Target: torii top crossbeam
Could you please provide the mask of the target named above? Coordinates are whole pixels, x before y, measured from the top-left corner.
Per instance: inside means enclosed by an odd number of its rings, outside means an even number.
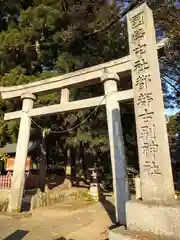
[[[130,55],[129,55],[122,58],[98,65],[70,73],[58,76],[27,84],[23,85],[8,87],[0,87],[0,91],[3,99],[10,99],[22,96],[25,92],[29,92],[31,93],[38,94],[46,92],[48,93],[49,92],[68,87],[71,87],[75,85],[79,87],[81,87],[85,85],[91,85],[99,81],[100,83],[100,78],[102,75],[104,69],[108,68],[111,72],[115,72],[121,75],[119,76],[122,77],[128,74],[130,75],[130,71],[132,67],[132,65]],[[163,39],[157,43],[157,48],[158,50],[163,49],[164,46],[167,40],[168,39]]]

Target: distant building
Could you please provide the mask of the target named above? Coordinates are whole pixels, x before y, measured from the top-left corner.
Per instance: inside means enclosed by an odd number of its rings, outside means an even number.
[[[0,148],[0,153],[7,153],[9,157],[8,158],[4,166],[4,170],[7,171],[13,171],[14,162],[15,158],[16,148],[17,144],[15,143],[11,143],[13,144],[6,144],[4,147]],[[39,142],[29,142],[28,150],[28,154],[26,164],[26,171],[33,169],[33,163],[37,158],[40,154],[40,146]]]
[[[40,143],[38,142],[29,142],[28,150],[28,154],[26,164],[26,171],[25,176],[26,174],[25,181],[25,189],[33,188],[37,188],[38,184],[38,178],[39,168],[37,163],[36,160],[40,155],[41,153]],[[4,147],[0,148],[0,152],[3,153],[7,153],[9,157],[4,165],[3,175],[1,176],[0,189],[3,188],[4,188],[4,183],[6,183],[7,179],[7,175],[9,179],[10,178],[12,177],[13,171],[15,158],[16,148],[17,144],[15,143],[11,144],[6,144]],[[9,188],[12,186],[8,185],[8,189]],[[6,180],[5,181],[5,182],[2,181]]]

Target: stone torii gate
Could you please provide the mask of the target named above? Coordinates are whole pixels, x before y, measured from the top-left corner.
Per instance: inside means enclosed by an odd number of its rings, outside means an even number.
[[[52,114],[97,106],[101,101],[101,105],[106,105],[109,138],[113,179],[113,185],[115,202],[116,218],[117,223],[126,224],[126,203],[129,199],[125,154],[120,114],[120,109],[119,102],[134,98],[137,133],[142,193],[142,199],[146,201],[161,200],[165,201],[174,199],[174,190],[171,166],[165,120],[160,76],[157,50],[163,48],[164,42],[156,43],[154,24],[151,10],[144,4],[129,13],[127,17],[128,23],[128,28],[130,55],[119,59],[78,71],[44,80],[23,85],[8,87],[1,87],[0,91],[3,99],[21,98],[23,103],[22,110],[5,114],[4,119],[9,120],[20,118],[20,124],[11,193],[9,199],[9,212],[20,211],[24,184],[24,176],[31,122],[32,117]],[[101,81],[104,86],[104,90],[106,97],[102,96],[78,101],[69,102],[69,88],[87,86]],[[61,90],[61,103],[56,105],[33,108],[33,104],[36,99],[36,95]],[[132,81],[133,89],[118,92],[117,83],[127,75],[132,75]]]

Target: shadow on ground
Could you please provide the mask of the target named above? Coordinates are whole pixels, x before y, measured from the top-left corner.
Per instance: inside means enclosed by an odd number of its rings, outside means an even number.
[[[113,224],[114,223],[116,222],[115,213],[115,208],[113,204],[109,201],[107,199],[103,199],[100,201],[107,213]]]
[[[29,232],[29,231],[20,230],[16,230],[16,231],[4,239],[5,240],[20,240],[24,238]]]
[[[55,240],[74,240],[76,239],[72,239],[61,237]]]
[[[21,240],[30,232],[28,231],[20,230],[16,230],[16,231],[7,237],[2,240]],[[62,237],[59,238],[55,240],[76,240],[74,239],[66,238]]]

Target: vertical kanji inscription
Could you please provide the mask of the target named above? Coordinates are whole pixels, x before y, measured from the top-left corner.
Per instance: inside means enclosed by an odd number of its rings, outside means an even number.
[[[174,196],[174,191],[171,165],[166,127],[165,120],[163,98],[162,92],[158,58],[156,47],[156,42],[154,24],[152,13],[146,3],[129,12],[127,18],[129,42],[129,46],[132,64],[131,75],[132,73],[132,82],[134,94],[134,105],[135,111],[138,146],[140,169],[140,174],[142,185],[142,194],[143,199],[152,200],[172,199]],[[167,195],[163,193],[167,191]]]

